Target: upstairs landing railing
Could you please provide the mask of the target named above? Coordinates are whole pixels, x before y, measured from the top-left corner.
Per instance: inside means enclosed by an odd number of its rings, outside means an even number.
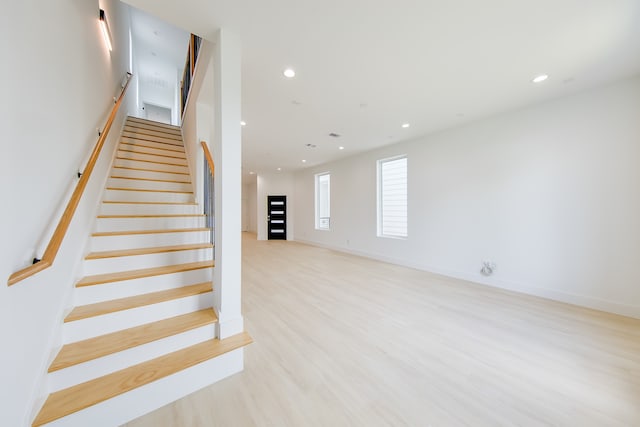
[[[215,210],[214,189],[214,173],[215,171],[213,159],[205,141],[200,141],[204,152],[204,188],[203,186],[204,194],[204,212],[206,220],[206,225],[210,230],[210,242],[215,245]],[[215,246],[214,247],[214,260],[215,258]]]

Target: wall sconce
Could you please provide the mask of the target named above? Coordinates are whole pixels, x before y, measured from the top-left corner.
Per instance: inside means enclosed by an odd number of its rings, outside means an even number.
[[[99,14],[100,26],[102,30],[103,36],[108,47],[109,51],[112,51],[112,44],[111,35],[109,27],[107,23],[106,16],[104,10],[100,9]]]

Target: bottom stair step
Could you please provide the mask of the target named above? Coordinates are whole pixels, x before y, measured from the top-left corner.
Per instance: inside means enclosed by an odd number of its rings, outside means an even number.
[[[39,426],[56,420],[137,388],[242,347],[251,343],[252,339],[248,333],[244,332],[222,340],[213,339],[154,359],[72,387],[50,394],[34,421],[32,426]]]
[[[183,332],[198,327],[216,322],[217,318],[212,308],[198,311],[131,328],[124,330],[66,345],[62,348],[49,368],[49,373],[65,368],[133,347]]]

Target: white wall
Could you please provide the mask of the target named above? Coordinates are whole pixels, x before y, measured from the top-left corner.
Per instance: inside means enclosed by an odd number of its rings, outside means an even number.
[[[58,329],[78,272],[76,268],[82,255],[81,251],[94,220],[97,204],[122,122],[122,116],[115,122],[109,139],[53,266],[41,273],[11,287],[6,287],[6,281],[13,272],[28,265],[34,254],[35,248],[72,182],[80,164],[97,140],[96,128],[102,127],[113,104],[112,98],[128,66],[128,8],[112,0],[100,1],[100,5],[106,10],[114,40],[114,52],[108,53],[98,25],[99,1],[62,0],[56,2],[14,1],[4,15],[1,38],[7,42],[2,48],[5,64],[12,64],[9,76],[3,75],[5,101],[12,107],[2,111],[2,191],[3,207],[0,211],[1,236],[0,275],[5,284],[0,285],[0,327],[3,350],[0,354],[0,426],[18,426],[30,424],[34,401],[42,397],[40,388],[52,348],[60,338]]]
[[[292,173],[284,173],[264,174],[257,175],[257,220],[257,240],[267,240],[267,196],[272,195],[283,195],[287,196],[287,240],[293,240],[294,232],[294,214],[295,210],[294,203],[295,199],[294,192],[294,178]]]
[[[243,182],[243,230],[248,232],[257,233],[257,182],[255,174],[250,181]]]
[[[640,318],[640,271],[637,267],[640,251],[640,77],[614,85],[502,115],[412,141],[391,146],[300,172],[295,175],[295,239],[491,285]],[[376,160],[400,154],[408,155],[408,240],[376,238]],[[331,171],[331,232],[314,230],[314,172]],[[497,263],[495,274],[487,279],[479,273],[483,259]]]

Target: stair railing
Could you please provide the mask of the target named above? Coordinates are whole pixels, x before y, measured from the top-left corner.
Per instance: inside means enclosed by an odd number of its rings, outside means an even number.
[[[110,129],[119,109],[131,79],[132,74],[128,72],[123,80],[119,96],[115,100],[115,104],[112,109],[95,145],[86,163],[84,170],[78,172],[79,179],[70,197],[65,209],[60,216],[59,222],[52,235],[41,258],[34,258],[32,265],[15,272],[9,277],[8,282],[9,286],[13,285],[50,267],[54,261],[70,224],[77,207],[80,201],[107,137]]]
[[[204,194],[204,212],[206,221],[206,225],[210,230],[210,242],[215,245],[215,210],[214,189],[214,175],[215,169],[213,160],[207,144],[205,141],[201,141],[205,159],[204,164],[204,184],[203,188]],[[214,247],[214,260],[215,258],[215,246]]]
[[[193,76],[200,48],[202,42],[202,38],[193,34],[190,35],[188,50],[183,73],[180,92],[181,96],[181,115],[184,115],[185,110],[187,103]]]

